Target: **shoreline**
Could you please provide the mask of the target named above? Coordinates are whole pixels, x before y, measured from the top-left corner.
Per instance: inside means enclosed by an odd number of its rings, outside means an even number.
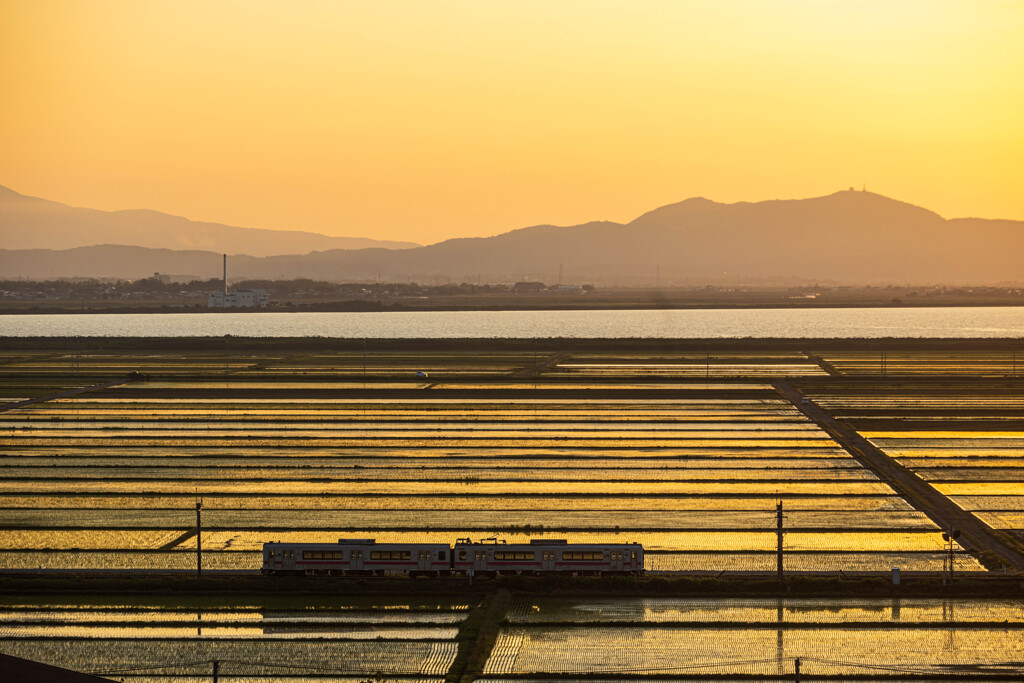
[[[461,304],[412,305],[396,303],[353,301],[259,308],[220,309],[201,306],[167,305],[155,306],[117,306],[95,307],[54,306],[12,307],[0,308],[0,316],[43,315],[112,315],[241,314],[295,313],[468,312],[500,312],[531,311],[535,312],[598,311],[737,310],[818,310],[841,309],[925,309],[948,308],[1024,308],[1024,300],[967,301],[958,300],[927,302],[855,301],[689,302],[661,303],[646,301],[626,301],[570,302],[507,304]]]
[[[916,351],[997,350],[1010,352],[1021,351],[1021,361],[1024,368],[1024,339],[1015,337],[742,337],[680,338],[652,337],[547,337],[525,338],[477,337],[418,337],[368,338],[302,336],[288,337],[223,335],[219,336],[0,336],[0,340],[7,350],[55,350],[84,352],[88,350],[164,350],[224,352],[225,340],[230,340],[231,353],[253,350],[343,351],[360,352],[365,348],[369,351],[445,351],[473,349],[491,351],[528,351],[557,349],[561,351],[638,351],[667,353],[676,359],[681,352],[696,353],[702,362],[706,352],[775,351],[793,352],[854,351],[869,352]]]

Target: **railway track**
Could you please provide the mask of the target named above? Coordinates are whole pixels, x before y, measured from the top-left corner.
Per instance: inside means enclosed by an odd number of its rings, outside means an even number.
[[[198,578],[194,569],[105,569],[45,568],[33,570],[0,568],[0,576],[23,578],[58,577],[93,577]],[[655,570],[648,570],[635,579],[666,577],[714,578],[723,580],[744,579],[776,579],[777,571]],[[889,578],[891,571],[785,571],[786,578],[838,578],[842,579]],[[204,569],[202,578],[243,578],[262,577],[259,569],[244,570],[232,569],[226,570]],[[363,581],[383,581],[409,578],[401,575],[369,576],[332,576],[318,575],[314,578],[325,579]],[[960,575],[967,576],[972,580],[1006,580],[1017,575],[997,572],[971,572]],[[923,571],[901,570],[900,577],[932,578],[941,579],[944,573],[940,571]],[[424,579],[465,583],[469,579],[464,576],[446,576],[438,578]],[[564,575],[520,575],[515,578],[542,580]],[[617,575],[613,577],[589,576],[584,579],[623,578]],[[266,577],[272,580],[304,577]],[[477,574],[476,580],[494,578]]]

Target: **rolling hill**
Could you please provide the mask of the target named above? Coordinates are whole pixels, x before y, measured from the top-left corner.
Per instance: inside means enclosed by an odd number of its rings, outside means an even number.
[[[311,232],[248,228],[196,221],[151,210],[104,211],[75,207],[43,199],[23,195],[0,185],[0,244],[7,249],[64,249],[105,244],[148,247],[156,249],[205,250],[223,253],[262,256],[309,252],[314,250],[380,247],[398,249],[417,247],[415,243],[386,241],[354,237],[334,237]]]

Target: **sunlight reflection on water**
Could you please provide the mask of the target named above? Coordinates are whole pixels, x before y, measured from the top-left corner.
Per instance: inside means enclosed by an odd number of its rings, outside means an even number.
[[[742,310],[417,311],[407,312],[112,314],[24,315],[0,316],[0,336],[212,336],[378,338],[725,338],[748,337],[768,338],[1003,337],[1024,337],[1024,311],[1019,307],[953,307],[941,308],[748,309]]]

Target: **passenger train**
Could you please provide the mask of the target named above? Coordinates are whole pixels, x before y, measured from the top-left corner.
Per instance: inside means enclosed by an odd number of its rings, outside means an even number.
[[[508,543],[493,539],[474,541],[467,539],[457,539],[455,546],[433,543],[376,543],[375,539],[339,539],[337,543],[264,543],[262,573],[266,575],[318,575],[371,576],[406,575],[410,577],[463,575],[470,576],[575,574],[580,575],[641,574],[644,567],[644,550],[640,543],[572,544],[563,539],[535,539],[527,543]]]

